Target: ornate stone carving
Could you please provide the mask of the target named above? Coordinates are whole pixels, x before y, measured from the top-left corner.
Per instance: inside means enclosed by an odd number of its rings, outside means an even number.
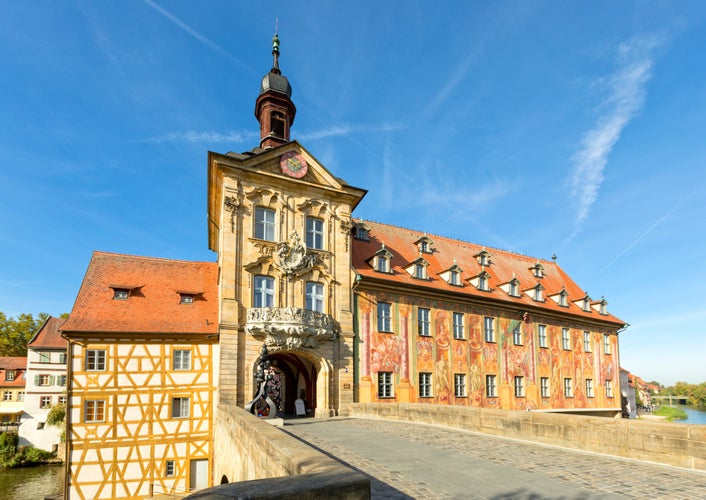
[[[278,243],[275,248],[276,262],[277,266],[289,277],[298,276],[317,265],[320,261],[320,257],[317,253],[309,252],[302,242],[297,232],[293,231],[289,237],[289,241]]]
[[[231,231],[235,232],[235,216],[237,213],[240,203],[236,196],[227,196],[224,203],[226,210],[230,211],[230,217]]]
[[[339,329],[332,317],[327,314],[295,307],[277,308],[248,308],[245,331],[258,339],[264,337],[264,344],[271,350],[317,349],[319,340],[333,340],[338,337]]]

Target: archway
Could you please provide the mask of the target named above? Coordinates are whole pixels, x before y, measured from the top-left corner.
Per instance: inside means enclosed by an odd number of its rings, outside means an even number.
[[[268,394],[277,405],[280,413],[289,416],[296,416],[295,401],[300,398],[304,403],[306,416],[315,415],[317,406],[317,381],[319,370],[315,363],[300,353],[292,352],[276,352],[270,354],[269,358],[271,363],[270,372],[273,376],[267,387]]]

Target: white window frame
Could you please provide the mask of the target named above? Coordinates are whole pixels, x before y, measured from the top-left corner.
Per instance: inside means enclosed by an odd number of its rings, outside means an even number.
[[[604,334],[603,339],[604,354],[611,354],[610,336],[608,334]]]
[[[461,340],[465,338],[464,314],[459,312],[453,312],[453,335],[454,339]]]
[[[588,331],[584,331],[583,334],[584,348],[584,352],[588,352],[587,353],[592,351],[591,347],[591,343],[590,332]]]
[[[40,409],[47,409],[51,408],[51,396],[41,396],[40,401]]]
[[[254,228],[254,233],[253,231],[254,238],[266,241],[275,241],[276,236],[276,211],[270,208],[260,206],[255,207]]]
[[[547,337],[547,330],[546,325],[540,324],[538,326],[538,343],[540,348],[548,348]]]
[[[389,258],[385,256],[379,254],[376,258],[376,271],[384,273],[389,273],[390,266],[389,265]]]
[[[516,345],[523,345],[522,342],[522,332],[520,324],[518,323],[514,328],[512,332],[513,336],[513,344]]]
[[[610,398],[614,397],[613,393],[612,380],[608,378],[605,382],[606,393],[606,397]]]
[[[562,346],[563,350],[567,351],[571,350],[571,337],[569,328],[564,327],[563,329],[562,327]]]
[[[274,289],[275,285],[275,281],[273,277],[262,275],[254,275],[253,300],[253,308],[259,308],[274,307],[274,299],[275,293]]]
[[[564,397],[569,398],[573,398],[573,379],[571,378],[564,378]]]
[[[420,279],[426,279],[426,266],[420,263],[418,263],[414,265],[414,277]]]
[[[3,401],[12,401],[13,399],[13,395],[12,391],[6,390],[4,391],[3,392]]]
[[[454,396],[458,398],[467,397],[466,373],[454,373]]]
[[[107,358],[105,349],[86,349],[85,367],[85,371],[106,371],[106,358]]]
[[[105,400],[85,400],[84,403],[84,422],[88,423],[91,422],[105,422],[106,404]]]
[[[306,288],[305,309],[322,313],[324,313],[324,285],[321,283],[308,281],[310,282],[306,282]]]
[[[418,335],[427,337],[431,336],[430,319],[430,309],[426,308],[418,307]]]
[[[393,372],[378,372],[378,395],[379,399],[385,399],[394,398]]]
[[[549,398],[550,396],[549,385],[549,377],[541,377],[540,380],[540,396],[543,398]]]
[[[377,325],[378,331],[383,332],[392,332],[392,321],[391,311],[392,307],[390,303],[384,302],[377,302]]]
[[[484,319],[484,336],[485,342],[493,343],[495,342],[494,325],[494,318],[485,316]]]
[[[455,270],[451,270],[449,273],[449,283],[456,286],[460,285],[460,274],[459,272]]]
[[[173,362],[172,367],[173,370],[191,370],[191,350],[187,349],[174,349],[172,358]]]
[[[432,388],[432,373],[428,372],[419,372],[419,398],[429,398],[433,397]]]
[[[521,398],[525,397],[524,378],[523,376],[514,376],[514,391],[515,397],[520,398]]]
[[[593,398],[594,396],[593,380],[591,379],[585,379],[586,397],[589,398]]]
[[[486,385],[486,397],[497,397],[497,382],[496,375],[488,374],[485,381]]]
[[[306,244],[307,248],[322,250],[324,249],[324,221],[321,219],[313,217],[306,217]]]
[[[488,278],[484,275],[479,275],[478,278],[478,290],[484,291],[488,291]]]
[[[190,397],[181,396],[177,396],[172,398],[171,411],[171,418],[181,419],[185,419],[190,417]]]

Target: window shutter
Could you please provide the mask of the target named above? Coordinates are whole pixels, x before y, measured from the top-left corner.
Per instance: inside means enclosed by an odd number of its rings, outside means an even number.
[[[35,386],[39,386],[40,384],[40,379],[39,375],[35,375],[34,380],[34,384]]]
[[[55,385],[55,377],[54,375],[50,375],[49,379],[49,385]]]

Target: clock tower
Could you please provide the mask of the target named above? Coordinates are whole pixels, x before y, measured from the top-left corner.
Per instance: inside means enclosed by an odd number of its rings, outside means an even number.
[[[288,80],[281,72],[279,68],[279,39],[276,32],[272,40],[273,67],[262,79],[260,89],[255,108],[255,115],[260,124],[260,148],[267,149],[288,143],[290,139],[290,128],[294,120],[296,109],[291,99],[292,88]]]

